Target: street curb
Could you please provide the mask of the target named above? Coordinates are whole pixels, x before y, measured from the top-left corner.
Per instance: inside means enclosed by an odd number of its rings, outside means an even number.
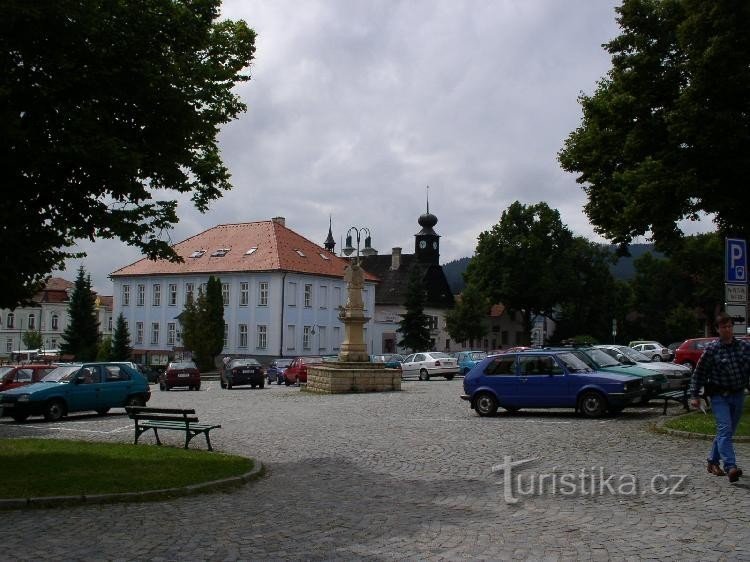
[[[682,438],[700,440],[713,441],[715,435],[690,432],[664,427],[667,422],[673,419],[688,415],[693,412],[689,412],[678,416],[671,416],[656,422],[653,426],[653,428],[656,432]],[[736,443],[750,443],[750,436],[735,436],[732,440]]]
[[[246,473],[232,477],[174,488],[121,493],[68,496],[59,496],[32,498],[20,498],[0,499],[0,510],[8,510],[28,508],[72,506],[73,505],[91,505],[122,502],[153,501],[169,499],[220,490],[240,486],[261,477],[265,472],[265,468],[261,462],[256,459],[252,459],[254,464],[252,470]]]

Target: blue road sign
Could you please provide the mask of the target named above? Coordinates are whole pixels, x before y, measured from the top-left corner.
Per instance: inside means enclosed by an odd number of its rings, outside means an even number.
[[[727,283],[747,283],[747,255],[746,240],[742,239],[734,239],[726,238],[726,246],[725,279]]]

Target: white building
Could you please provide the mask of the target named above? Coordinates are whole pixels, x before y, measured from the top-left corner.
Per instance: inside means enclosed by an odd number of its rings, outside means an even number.
[[[182,350],[180,316],[189,294],[196,295],[212,275],[220,279],[223,285],[225,330],[223,355],[254,356],[264,361],[274,357],[337,354],[344,335],[343,325],[338,317],[340,307],[345,306],[346,288],[343,276],[348,261],[317,245],[286,227],[284,219],[279,216],[269,221],[219,225],[176,244],[173,248],[184,263],[144,259],[112,272],[115,319],[121,312],[127,323],[136,362],[161,365]],[[365,279],[364,300],[366,311],[373,312],[377,277],[368,274]],[[365,341],[369,340],[367,331],[373,329],[371,320],[365,326]]]

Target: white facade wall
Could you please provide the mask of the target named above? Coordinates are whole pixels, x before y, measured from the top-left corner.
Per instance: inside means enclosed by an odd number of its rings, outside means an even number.
[[[405,349],[399,348],[397,344],[401,336],[397,331],[401,319],[401,315],[405,313],[405,307],[394,305],[378,305],[375,312],[372,336],[367,344],[374,349],[373,353],[378,354],[390,351],[386,349],[389,340],[394,342],[395,347],[390,352],[406,353]],[[446,348],[446,342],[451,339],[446,329],[445,315],[447,310],[430,307],[424,307],[424,314],[433,318],[434,323],[430,331],[431,338],[434,339],[434,350],[441,351],[448,351],[458,346],[451,340]]]

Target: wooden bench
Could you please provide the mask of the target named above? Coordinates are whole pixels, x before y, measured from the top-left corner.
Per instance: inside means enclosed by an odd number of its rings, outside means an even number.
[[[201,433],[205,435],[208,451],[212,450],[209,434],[210,430],[221,427],[221,425],[213,425],[199,422],[194,409],[155,408],[149,407],[134,406],[125,408],[129,416],[135,422],[135,437],[134,444],[138,443],[139,437],[148,430],[153,429],[157,445],[161,445],[158,433],[158,429],[184,431],[186,435],[184,448],[187,449],[191,439]]]
[[[689,393],[688,394],[689,389],[686,385],[683,389],[664,392],[654,397],[657,399],[664,400],[663,415],[666,415],[668,404],[671,401],[681,403],[686,411],[690,410],[689,404],[690,400]]]

